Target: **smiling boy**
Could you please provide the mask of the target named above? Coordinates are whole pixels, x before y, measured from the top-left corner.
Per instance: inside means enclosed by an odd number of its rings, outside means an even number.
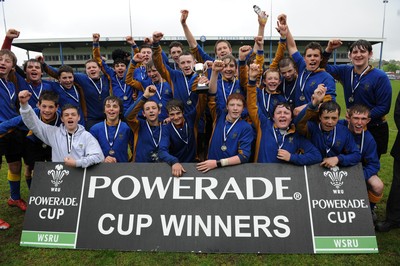
[[[21,105],[20,112],[23,120],[27,127],[40,139],[47,145],[52,146],[52,162],[64,162],[67,166],[74,167],[80,167],[84,168],[102,162],[104,159],[103,153],[98,142],[90,133],[85,130],[83,126],[78,124],[80,117],[76,106],[74,106],[67,104],[62,108],[61,121],[64,123],[57,127],[51,126],[44,123],[36,116],[32,108],[27,104],[30,97],[31,97],[31,93],[25,90],[20,92],[18,96]]]

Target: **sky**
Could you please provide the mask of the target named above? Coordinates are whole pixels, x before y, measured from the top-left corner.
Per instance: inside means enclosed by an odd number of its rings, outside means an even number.
[[[189,17],[187,22],[194,36],[254,36],[257,32],[257,19],[252,7],[255,3],[270,15],[265,34],[267,36],[279,36],[274,28],[278,15],[282,13],[286,14],[288,18],[288,24],[294,37],[308,37],[341,38],[345,37],[364,38],[384,38],[383,51],[383,60],[400,60],[400,0],[388,0],[384,17],[384,0],[254,0],[250,1],[240,0],[118,0],[111,1],[103,0],[70,0],[66,1],[50,0],[4,0],[0,5],[2,9],[0,27],[0,39],[4,38],[6,28],[14,28],[20,31],[20,39],[91,37],[92,33],[99,32],[102,38],[111,37],[119,37],[123,38],[128,35],[140,37],[149,36],[155,31],[161,31],[166,36],[184,36],[180,23],[180,9],[189,9]],[[13,51],[17,54],[19,64],[28,58],[23,50],[13,47]],[[374,58],[379,59],[380,51],[380,45],[373,46]],[[31,58],[36,53],[30,53]]]

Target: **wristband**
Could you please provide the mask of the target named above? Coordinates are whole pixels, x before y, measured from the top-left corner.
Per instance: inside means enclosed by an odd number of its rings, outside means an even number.
[[[220,162],[222,167],[228,166],[229,164],[229,163],[228,159],[221,159]]]
[[[221,161],[219,160],[216,161],[217,167],[217,168],[221,168],[222,166]]]

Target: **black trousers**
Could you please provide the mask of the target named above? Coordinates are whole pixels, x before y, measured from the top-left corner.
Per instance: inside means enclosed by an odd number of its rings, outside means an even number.
[[[394,160],[393,169],[393,179],[387,203],[386,210],[386,220],[391,222],[400,223],[400,160]]]

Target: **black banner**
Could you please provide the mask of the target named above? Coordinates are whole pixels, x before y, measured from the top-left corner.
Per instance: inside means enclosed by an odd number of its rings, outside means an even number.
[[[219,168],[205,174],[195,170],[195,164],[184,164],[185,175],[179,178],[171,177],[171,167],[166,164],[141,164],[137,163],[101,164],[85,169],[70,168],[57,163],[38,163],[36,167],[20,245],[26,246],[88,249],[108,249],[153,251],[261,253],[373,253],[378,252],[361,164],[350,168],[325,169],[319,166],[299,167],[286,164],[249,164]]]

